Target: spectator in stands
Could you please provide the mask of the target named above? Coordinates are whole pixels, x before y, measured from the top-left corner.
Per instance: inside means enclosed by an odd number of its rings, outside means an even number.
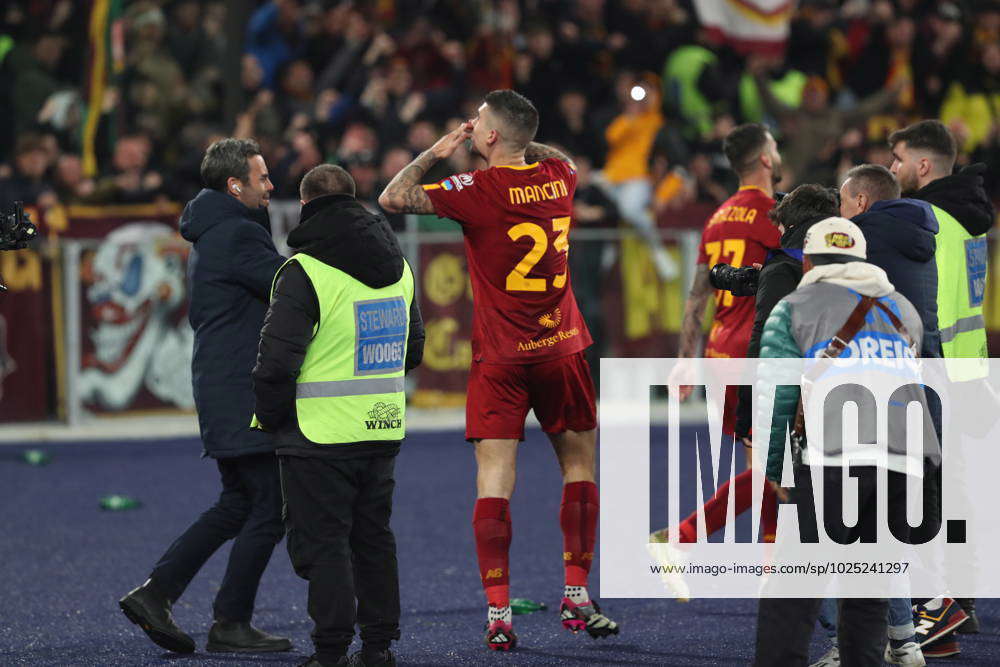
[[[525,49],[515,58],[515,86],[530,99],[539,101],[539,118],[549,126],[540,128],[547,134],[557,126],[555,121],[558,98],[552,93],[563,87],[567,72],[563,60],[554,56],[556,40],[548,26],[540,24],[529,26],[525,34]]]
[[[61,155],[57,160],[53,176],[53,183],[59,201],[63,204],[71,204],[85,201],[93,194],[95,187],[94,180],[84,176],[81,159],[78,155],[66,153]]]
[[[7,177],[0,178],[0,211],[7,211],[15,201],[22,201],[26,205],[36,205],[42,208],[49,208],[57,203],[55,192],[49,181],[45,178],[50,165],[49,156],[42,137],[37,134],[22,134],[17,142],[12,169]]]
[[[983,46],[979,64],[974,67],[970,75],[951,79],[946,91],[940,113],[941,119],[956,135],[963,152],[972,153],[983,148],[995,147],[1000,128],[1000,42]]]
[[[836,0],[815,0],[802,6],[801,13],[790,22],[788,49],[786,60],[787,65],[808,75],[824,76],[828,73],[829,59],[833,46],[834,35],[841,37],[835,27],[838,6]]]
[[[137,203],[152,202],[161,197],[164,180],[161,174],[149,167],[152,145],[148,136],[141,134],[134,134],[121,137],[116,142],[112,159],[113,171],[108,175],[98,180],[94,193],[89,198],[92,203]]]
[[[397,145],[388,149],[383,156],[378,181],[374,189],[377,192],[382,192],[395,175],[408,165],[414,156],[407,148]],[[392,228],[397,232],[405,230],[405,215],[388,213],[382,211]],[[459,173],[466,170],[457,169],[455,173]]]
[[[766,111],[777,119],[786,140],[782,150],[785,160],[787,182],[830,182],[834,176],[836,142],[848,129],[865,121],[870,115],[890,109],[907,82],[901,78],[895,79],[891,86],[863,100],[850,110],[831,107],[829,83],[819,77],[811,77],[803,92],[802,107],[795,109],[779,100],[763,78],[768,65],[762,59],[752,58],[747,66],[754,77]]]
[[[957,4],[945,2],[940,4],[918,32],[918,39],[927,47],[914,50],[913,58],[913,74],[915,83],[920,87],[918,103],[922,115],[932,117],[938,114],[943,100],[949,90],[950,83],[961,80],[968,63],[967,53],[963,46],[963,39],[966,35],[962,23],[962,14]]]
[[[218,67],[223,56],[224,44],[221,39],[221,23],[215,20],[215,12],[202,9],[205,3],[194,0],[183,0],[173,5],[167,28],[167,44],[172,55],[188,81],[194,81],[204,69]]]
[[[280,147],[280,151],[276,166],[272,171],[272,180],[275,185],[274,198],[279,199],[294,199],[298,193],[298,185],[305,173],[322,162],[322,155],[313,134],[304,130],[298,130],[291,139]]]
[[[558,111],[553,116],[552,128],[545,134],[549,141],[565,148],[570,156],[575,157],[585,156],[591,163],[598,166],[602,164],[606,151],[603,134],[593,123],[592,110],[584,93],[578,89],[569,89],[560,94],[558,100]]]
[[[378,181],[379,174],[375,160],[359,154],[353,156],[343,163],[356,185],[356,198],[370,210],[378,211],[376,202],[379,192],[376,188]]]
[[[125,5],[125,69],[103,102],[96,157],[105,172],[115,151],[109,137],[143,132],[154,141],[156,160],[171,197],[189,198],[197,186],[187,154],[173,138],[196,121],[245,137],[256,136],[276,169],[285,156],[280,146],[300,132],[310,132],[326,155],[335,156],[346,127],[359,121],[372,125],[378,138],[372,159],[379,167],[385,147],[403,143],[418,151],[452,115],[469,118],[475,111],[464,108],[476,89],[518,86],[547,92],[533,97],[553,107],[544,115],[539,137],[559,144],[601,166],[605,156],[603,132],[620,113],[612,76],[628,67],[649,68],[667,45],[674,48],[665,65],[663,87],[668,118],[656,143],[657,181],[668,195],[655,200],[680,205],[682,191],[708,202],[728,187],[718,157],[715,127],[722,117],[737,122],[761,120],[765,108],[740,56],[699,27],[687,0],[556,3],[499,2],[491,12],[476,3],[444,0],[420,11],[410,3],[367,3],[278,0],[261,1],[249,22],[241,79],[245,97],[237,120],[222,117],[225,3],[220,0],[139,0]],[[870,123],[865,114],[893,104],[853,107],[855,99],[897,88],[896,107],[942,116],[974,160],[998,160],[997,72],[1000,68],[1000,15],[994,3],[851,2],[838,12],[835,0],[811,0],[796,9],[785,59],[774,63],[770,91],[789,108],[771,112],[780,122],[791,175],[786,186],[805,180],[833,181],[857,163],[877,161],[872,147],[903,120],[888,114]],[[14,36],[16,48],[0,62],[8,95],[0,95],[0,105],[16,122],[0,131],[0,164],[12,162],[15,131],[56,130],[62,149],[80,154],[80,123],[86,103],[80,64],[86,61],[87,3],[52,2],[50,11],[23,10],[31,3],[14,0],[15,11],[0,14],[0,32]],[[985,174],[992,193],[1000,184],[1000,169]],[[806,110],[798,110],[807,76],[814,76],[806,89]],[[682,180],[674,170],[683,168],[693,175]],[[658,147],[670,133],[669,151]]]
[[[301,130],[311,124],[315,106],[314,91],[314,78],[312,69],[305,60],[299,59],[290,62],[283,66],[280,75],[280,91],[276,99],[281,115],[282,127],[290,127],[296,130]]]
[[[29,42],[17,47],[11,55],[12,66],[16,77],[16,95],[14,99],[14,124],[18,132],[26,131],[34,128],[38,114],[48,98],[59,90],[62,85],[56,76],[56,70],[61,60],[65,42],[61,35],[53,33],[46,33],[37,38],[33,43]]]
[[[333,89],[344,92],[359,92],[363,87],[371,68],[384,56],[388,56],[395,51],[395,43],[384,31],[376,34],[372,25],[358,10],[351,10],[343,18],[345,25],[339,44],[339,48],[330,55],[326,66],[317,78],[317,90]]]
[[[622,111],[608,127],[605,134],[608,150],[602,176],[608,184],[623,217],[649,245],[657,272],[662,280],[670,280],[677,274],[677,266],[663,247],[656,223],[650,211],[653,201],[653,186],[649,166],[654,141],[664,121],[661,111],[658,85],[648,80],[626,76],[619,77],[617,91]]]
[[[271,89],[276,84],[279,71],[284,64],[297,56],[301,49],[302,26],[301,21],[301,7],[298,0],[270,0],[258,8],[251,17],[247,32],[247,49],[259,62],[263,72],[263,85]]]
[[[573,287],[581,313],[588,324],[594,343],[586,352],[596,382],[598,378],[599,361],[606,346],[603,326],[602,303],[602,284],[612,258],[605,253],[607,242],[600,239],[582,239],[576,238],[573,242],[569,260]],[[592,164],[586,155],[574,156],[578,178],[577,187],[574,195],[573,212],[574,224],[583,229],[612,229],[618,226],[620,215],[617,205],[605,191],[594,183]]]

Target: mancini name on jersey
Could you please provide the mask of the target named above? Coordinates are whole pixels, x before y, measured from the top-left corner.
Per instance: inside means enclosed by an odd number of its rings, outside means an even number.
[[[508,194],[510,202],[515,205],[526,204],[541,201],[553,200],[569,196],[569,192],[565,182],[561,179],[557,179],[541,185],[530,184],[528,185],[508,188]]]

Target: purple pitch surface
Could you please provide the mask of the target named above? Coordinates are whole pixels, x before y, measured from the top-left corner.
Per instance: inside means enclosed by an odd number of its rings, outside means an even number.
[[[134,443],[72,443],[42,446],[54,458],[50,465],[36,469],[21,462],[20,455],[27,445],[0,448],[0,564],[3,582],[0,612],[0,665],[296,664],[312,651],[305,584],[292,573],[283,541],[276,550],[258,595],[255,625],[292,637],[295,652],[250,657],[199,652],[189,656],[170,655],[152,644],[118,609],[116,599],[143,581],[161,552],[218,494],[218,475],[213,462],[199,459],[200,444],[193,439]],[[687,605],[665,600],[602,600],[605,612],[622,624],[621,636],[600,641],[562,631],[557,612],[562,587],[561,538],[557,522],[560,494],[558,469],[546,438],[538,431],[530,431],[519,455],[518,487],[513,502],[512,595],[547,602],[549,610],[515,618],[521,648],[510,654],[489,653],[481,642],[485,613],[470,526],[474,489],[474,463],[471,449],[457,432],[412,434],[396,464],[397,487],[393,523],[399,547],[403,609],[401,641],[395,647],[401,665],[485,664],[620,664],[709,665],[748,664],[752,658],[756,605],[753,600],[695,600]],[[210,623],[211,603],[223,574],[226,546],[210,560],[175,606],[175,618],[202,649]],[[1000,605],[987,600],[980,603],[984,634],[962,640],[963,654],[952,664],[1000,664],[1000,646],[994,629],[1000,627]],[[113,493],[131,495],[143,501],[142,509],[123,512],[100,511],[99,497]],[[813,637],[816,658],[825,649],[819,628]]]

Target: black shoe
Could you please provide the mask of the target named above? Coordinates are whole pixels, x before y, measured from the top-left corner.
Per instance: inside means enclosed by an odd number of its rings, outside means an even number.
[[[272,635],[253,627],[249,623],[225,622],[216,620],[209,632],[206,650],[212,652],[238,652],[255,653],[288,651],[292,649],[292,644],[289,639]]]
[[[340,667],[349,665],[349,661],[347,657],[343,656],[335,663],[326,663],[320,662],[314,654],[308,658],[305,662],[301,663],[298,667]]]
[[[152,581],[148,579],[145,583],[129,593],[119,601],[119,606],[129,620],[140,627],[155,644],[169,651],[181,653],[193,653],[196,649],[193,639],[182,631],[173,620],[170,601],[153,588]]]
[[[956,631],[960,634],[977,634],[981,631],[976,610],[976,598],[956,598],[956,601],[969,617]]]
[[[372,653],[370,652],[358,651],[351,655],[346,664],[352,667],[396,667],[396,660],[394,655],[391,650],[387,650]]]

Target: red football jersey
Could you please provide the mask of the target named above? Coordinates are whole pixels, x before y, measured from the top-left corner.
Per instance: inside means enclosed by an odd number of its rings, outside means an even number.
[[[452,176],[438,183],[424,186],[438,217],[454,219],[462,225],[474,303],[472,349],[473,359],[496,363],[534,363],[557,358],[583,350],[593,342],[571,291],[567,262],[573,198],[577,180],[575,169],[565,161],[552,158],[522,167],[495,167]]]
[[[780,233],[767,215],[776,202],[759,188],[749,186],[741,188],[718,208],[705,225],[699,250],[698,264],[706,263],[709,269],[717,263],[726,263],[736,267],[750,266],[754,263],[763,264],[769,250],[780,247]],[[755,313],[755,297],[734,297],[729,291],[715,290],[716,309],[705,352],[706,357],[742,358],[746,356]]]

